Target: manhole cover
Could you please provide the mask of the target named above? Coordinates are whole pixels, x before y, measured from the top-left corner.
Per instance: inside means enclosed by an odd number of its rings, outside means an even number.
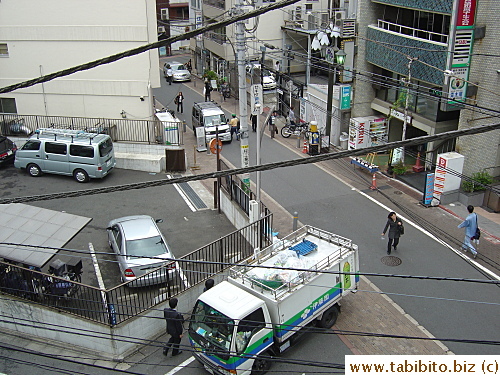
[[[391,266],[399,266],[402,262],[403,261],[399,258],[395,256],[384,256],[381,260],[384,265]]]
[[[399,195],[403,194],[401,191],[397,190],[393,192],[395,193],[393,194]]]

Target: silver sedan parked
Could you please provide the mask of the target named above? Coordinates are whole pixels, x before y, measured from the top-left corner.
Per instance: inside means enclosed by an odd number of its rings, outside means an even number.
[[[176,263],[171,260],[175,259],[171,252],[165,239],[158,228],[157,223],[162,221],[161,219],[155,220],[152,217],[144,215],[138,215],[119,218],[111,221],[107,228],[109,245],[117,255],[118,264],[120,269],[122,282],[136,280],[126,285],[133,287],[139,287],[167,282],[175,280],[175,273]]]

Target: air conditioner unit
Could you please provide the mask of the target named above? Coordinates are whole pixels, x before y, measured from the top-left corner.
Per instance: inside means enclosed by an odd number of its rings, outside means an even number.
[[[158,33],[164,33],[166,30],[164,26],[158,26]]]
[[[297,6],[293,11],[292,9],[292,21],[293,21],[300,24],[301,25],[303,25],[304,19],[305,17],[304,10],[301,6]]]
[[[346,18],[346,12],[344,11],[338,11],[334,13],[334,20],[335,26],[340,27],[338,28],[342,27],[342,20]]]

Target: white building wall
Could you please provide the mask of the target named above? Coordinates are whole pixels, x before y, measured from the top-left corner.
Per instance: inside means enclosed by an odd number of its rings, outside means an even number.
[[[48,0],[41,3],[35,0],[1,0],[0,5],[0,43],[8,43],[9,56],[0,58],[0,88],[99,59],[153,42],[157,40],[155,1],[89,0],[82,2],[71,0]],[[118,118],[122,110],[135,118],[148,118],[152,113],[151,87],[160,87],[159,63],[157,49],[105,65],[79,72],[41,84],[0,95],[3,98],[16,98],[17,113],[61,116]]]

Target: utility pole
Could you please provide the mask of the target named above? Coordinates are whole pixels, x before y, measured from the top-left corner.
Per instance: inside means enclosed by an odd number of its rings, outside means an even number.
[[[250,166],[249,161],[249,147],[248,132],[247,109],[247,96],[246,75],[245,64],[246,58],[245,53],[246,49],[245,36],[245,29],[244,21],[238,21],[235,27],[237,63],[239,82],[239,109],[240,131],[241,168],[245,168]],[[248,193],[250,190],[250,177],[249,173],[245,173],[241,178]],[[237,15],[243,14],[243,0],[237,0],[235,4],[235,10]]]
[[[408,78],[405,84],[406,88],[405,106],[404,111],[404,116],[402,132],[402,140],[403,142],[406,138],[407,122],[410,93],[409,94],[411,79],[411,67],[413,62],[419,59],[416,57],[407,56],[408,60]],[[405,162],[405,149],[406,148],[402,147],[401,154],[401,160],[404,166]]]

